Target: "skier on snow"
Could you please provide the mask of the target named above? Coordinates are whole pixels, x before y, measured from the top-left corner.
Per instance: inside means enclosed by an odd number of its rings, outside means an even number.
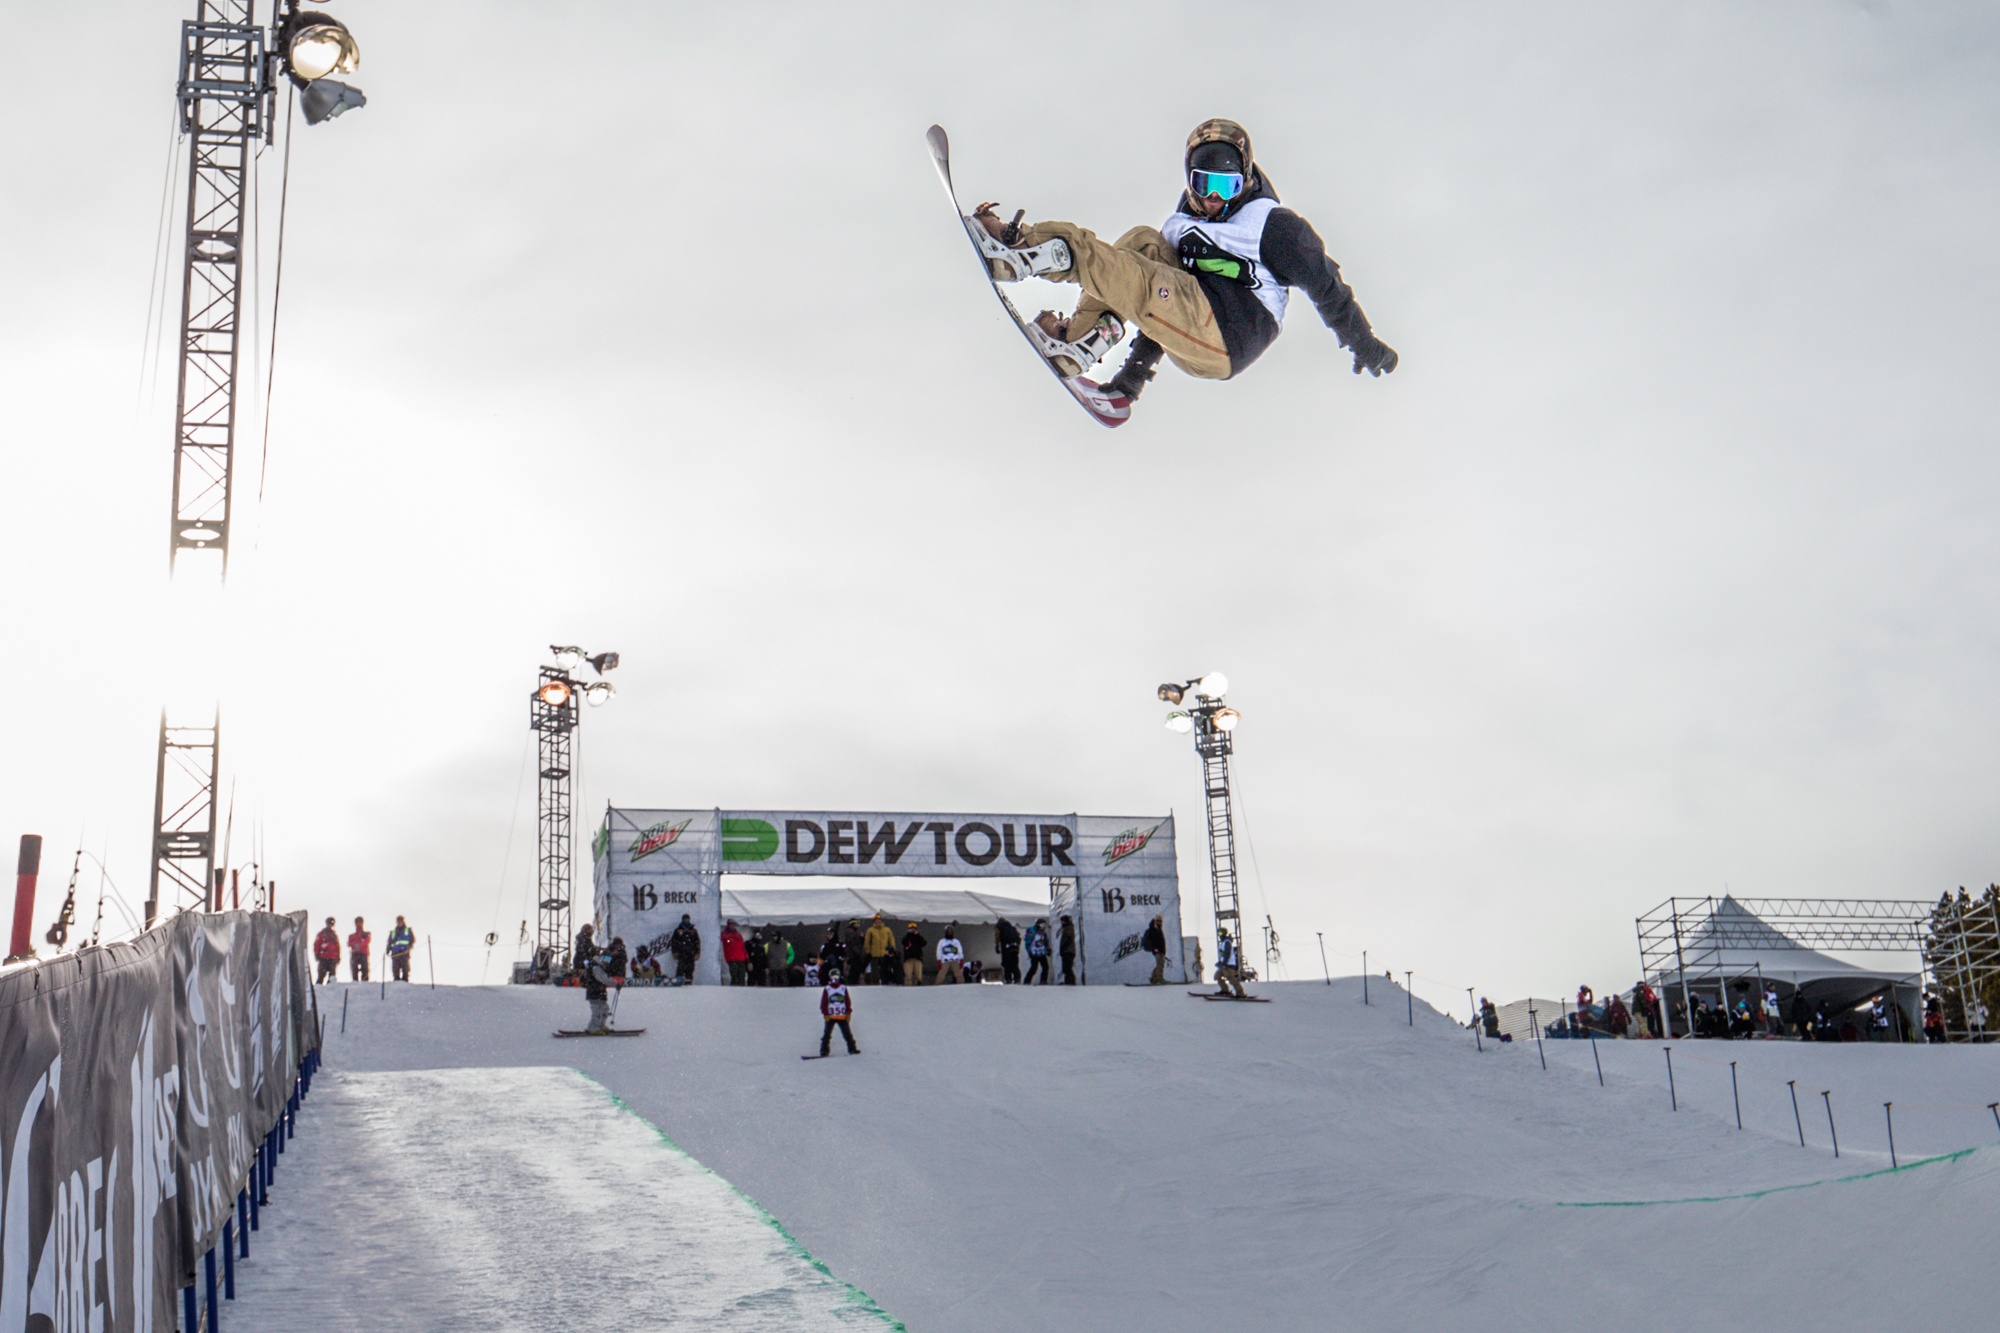
[[[1396,370],[1398,354],[1376,335],[1316,232],[1300,215],[1282,206],[1268,176],[1255,160],[1248,134],[1236,122],[1212,118],[1190,133],[1184,156],[1186,187],[1178,207],[1159,229],[1137,226],[1111,245],[1071,222],[1043,221],[1024,228],[1003,220],[989,202],[973,213],[991,238],[983,248],[992,278],[1004,282],[1036,277],[1079,284],[1084,290],[1075,314],[1065,317],[1045,311],[1033,324],[1049,341],[1040,345],[1064,374],[1075,376],[1089,370],[1123,338],[1127,321],[1140,329],[1123,366],[1103,388],[1136,400],[1163,355],[1196,379],[1228,379],[1248,368],[1278,337],[1292,287],[1303,291],[1352,357],[1354,372],[1378,376]]]
[[[411,958],[414,942],[414,933],[402,915],[397,915],[395,926],[389,934],[386,946],[392,970],[392,980],[408,982]]]
[[[610,1030],[610,1008],[608,1000],[608,987],[612,984],[623,984],[622,977],[614,981],[610,956],[594,951],[581,965],[582,984],[589,1004],[590,1016],[586,1031],[589,1035],[600,1035]]]
[[[839,969],[835,968],[830,970],[827,982],[822,991],[820,1008],[825,1022],[818,1055],[825,1057],[830,1054],[832,1037],[837,1025],[850,1054],[860,1054],[851,1029],[852,998]]]

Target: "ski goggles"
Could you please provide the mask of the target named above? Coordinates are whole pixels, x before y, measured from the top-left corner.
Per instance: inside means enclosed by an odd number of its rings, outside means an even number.
[[[1245,175],[1239,172],[1214,172],[1192,169],[1189,174],[1191,192],[1196,199],[1214,196],[1226,202],[1233,200],[1243,193],[1245,186]]]

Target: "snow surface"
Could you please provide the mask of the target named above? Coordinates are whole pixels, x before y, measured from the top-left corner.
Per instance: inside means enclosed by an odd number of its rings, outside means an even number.
[[[289,1143],[248,1264],[240,1267],[235,1315],[252,1328],[555,1329],[611,1318],[630,1326],[743,1330],[830,1330],[895,1326],[866,1297],[829,1277],[767,1215],[616,1102],[604,1088],[571,1069],[521,1067],[357,1074],[330,1071],[315,1084],[307,1130]]]
[[[580,994],[537,988],[354,988],[346,1034],[338,1033],[342,987],[323,988],[329,1071],[380,1071],[575,1064],[780,1220],[807,1250],[913,1330],[1315,1328],[1451,1329],[1664,1328],[1717,1319],[1848,1328],[1880,1323],[1984,1326],[2000,1279],[1963,1248],[2000,1214],[2000,1133],[1974,1115],[1912,1112],[1901,1172],[1889,1172],[1879,1102],[1978,1107],[2000,1096],[2000,1049],[1674,1042],[1684,1111],[1669,1111],[1659,1042],[1603,1045],[1608,1088],[1599,1089],[1588,1043],[1548,1043],[1546,1073],[1531,1042],[1476,1052],[1469,1032],[1418,1002],[1411,1027],[1400,988],[1340,980],[1263,986],[1270,1005],[1208,1004],[1172,988],[869,988],[856,991],[859,1056],[800,1062],[820,1034],[814,992],[690,988],[626,992],[618,1021],[650,1030],[632,1041],[555,1042],[548,1031],[582,1018]],[[576,1317],[626,1312],[625,1271],[647,1256],[625,1237],[651,1193],[622,1145],[616,1223],[573,1229],[574,1199],[548,1180],[552,1145],[606,1168],[583,1135],[522,1142],[515,1094],[475,1080],[450,1116],[492,1136],[488,1200],[451,1214],[487,1234],[517,1232]],[[329,1182],[321,1207],[370,1235],[365,1281],[321,1254],[294,1254],[268,1223],[260,1258],[329,1309],[361,1290],[426,1294],[438,1226],[389,1163],[400,1150],[316,1091],[300,1140]],[[1836,1162],[1808,1118],[1808,1149],[1769,1109],[1793,1076],[1811,1096],[1832,1088],[1843,1144]],[[1733,1128],[1726,1059],[1761,1099],[1749,1130]],[[484,1326],[419,1312],[408,1326]],[[552,1215],[527,1202],[553,1188]],[[1976,1149],[1912,1167],[1918,1155]]]

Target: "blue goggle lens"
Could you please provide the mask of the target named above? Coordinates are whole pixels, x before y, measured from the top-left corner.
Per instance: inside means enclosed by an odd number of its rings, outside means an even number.
[[[1213,172],[1194,170],[1190,172],[1191,189],[1196,198],[1215,196],[1226,202],[1234,199],[1244,192],[1245,176],[1238,172]]]

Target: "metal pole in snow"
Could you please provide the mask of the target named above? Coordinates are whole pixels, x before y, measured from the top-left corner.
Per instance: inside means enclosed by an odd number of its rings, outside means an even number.
[[[1469,1007],[1472,1015],[1472,1025],[1475,1035],[1476,1049],[1483,1052],[1483,1039],[1481,1035],[1482,1022],[1474,998],[1474,988],[1468,986],[1467,990]]]
[[[1989,1105],[1989,1111],[1993,1113],[1996,1124],[1996,1128],[2000,1128],[2000,1101]]]
[[[1787,1085],[1790,1092],[1795,1114],[1795,1122],[1798,1132],[1800,1146],[1805,1148],[1805,1141],[1803,1136],[1802,1119],[1800,1114],[1796,1096],[1796,1080],[1788,1080]]]
[[[1542,1040],[1542,1034],[1536,1009],[1531,1005],[1529,1011],[1542,1069],[1547,1070],[1545,1051]]]
[[[1330,975],[1330,971],[1327,964],[1323,940],[1323,933],[1316,931],[1316,936],[1319,941],[1319,948],[1322,955],[1323,970],[1323,974],[1326,978],[1326,985],[1331,986]]]
[[[1591,1029],[1589,1039],[1597,1074],[1601,1088],[1605,1086],[1605,1082],[1601,1065],[1601,1059],[1597,1047],[1597,1035],[1595,1029]]]
[[[1677,1094],[1671,1062],[1671,1047],[1663,1047],[1670,1086],[1670,1105],[1672,1110],[1677,1112],[1678,1108],[1677,1099]]]
[[[1368,984],[1369,980],[1368,951],[1364,949],[1363,955],[1364,961],[1364,969],[1363,973],[1364,987],[1364,1005],[1369,1004],[1369,997]]]
[[[1884,1104],[1889,1146],[1892,1159],[1892,1170],[1899,1168],[1893,1133],[1893,1124],[1892,1103],[1885,1100]]]
[[[1823,1090],[1822,1095],[1828,1116],[1834,1156],[1838,1159],[1839,1155],[1837,1133],[1830,1103],[1830,1091]]]
[[[435,991],[435,963],[434,946],[431,938],[427,933],[426,938],[427,952],[429,956],[430,982],[430,988]]]
[[[1740,1100],[1737,1071],[1737,1061],[1730,1061],[1732,1085],[1732,1098],[1738,1130],[1743,1128],[1741,1119]]]
[[[1408,1022],[1410,1026],[1414,1027],[1413,992],[1411,985],[1412,973],[1406,970],[1406,1000],[1408,1008]]]
[[[340,1031],[344,1036],[347,1023],[347,1016],[348,1004],[351,994],[351,987],[343,990],[343,1000]]]

